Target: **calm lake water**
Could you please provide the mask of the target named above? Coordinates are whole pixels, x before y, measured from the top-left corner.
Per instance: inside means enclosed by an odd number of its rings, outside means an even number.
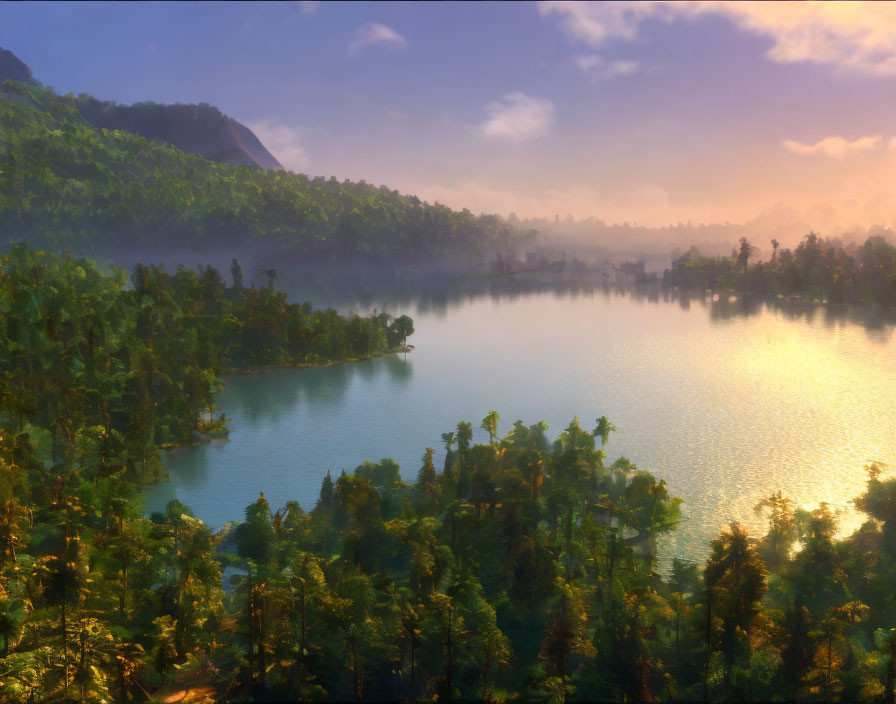
[[[244,509],[262,490],[275,508],[294,498],[306,508],[314,506],[325,471],[351,470],[365,460],[391,457],[400,463],[404,478],[415,479],[426,446],[438,448],[437,467],[444,457],[439,435],[465,419],[477,425],[490,409],[499,410],[503,435],[518,418],[529,424],[545,419],[553,438],[577,415],[588,430],[604,414],[618,427],[607,448],[610,462],[622,455],[667,481],[672,494],[685,499],[681,529],[661,547],[664,554],[699,560],[706,554],[709,541],[732,519],[762,529],[752,507],[778,488],[802,507],[814,507],[824,501],[843,511],[842,528],[850,531],[862,521],[849,502],[864,490],[865,464],[873,459],[896,467],[896,348],[893,320],[879,310],[675,300],[662,294],[642,295],[598,289],[570,290],[515,285],[514,291],[494,286],[465,295],[441,293],[418,298],[406,291],[385,300],[370,293],[361,300],[342,300],[317,291],[318,300],[344,310],[370,311],[373,307],[412,314],[416,328],[413,353],[366,362],[228,378],[217,402],[231,420],[230,441],[177,451],[166,458],[172,481],[148,490],[146,510],[156,510],[175,497],[191,507],[198,517],[215,526],[243,517]],[[477,431],[476,441],[487,441],[485,431]]]

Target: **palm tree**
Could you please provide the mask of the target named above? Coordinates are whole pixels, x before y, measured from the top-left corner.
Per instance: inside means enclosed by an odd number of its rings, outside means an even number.
[[[617,430],[616,427],[611,423],[609,421],[606,416],[602,416],[597,419],[597,425],[593,434],[596,437],[600,436],[602,444],[601,447],[601,451],[603,451],[608,441],[609,433]]]
[[[473,432],[471,422],[459,422],[456,429],[456,434],[458,449],[462,457],[462,453],[470,448],[470,444],[473,438]]]
[[[766,567],[755,546],[742,527],[732,522],[729,531],[723,532],[712,544],[712,550],[704,571],[704,582],[708,595],[713,595],[715,612],[721,621],[720,648],[723,655],[723,669],[726,697],[731,695],[731,674],[738,658],[744,656],[736,644],[738,633],[748,633],[758,609],[759,601],[767,589],[765,578]]]
[[[66,555],[54,558],[48,563],[49,571],[49,578],[44,595],[48,602],[60,607],[60,625],[62,637],[62,665],[65,697],[67,698],[68,678],[68,631],[67,606],[77,602],[78,593],[81,589],[82,581],[73,558],[77,553],[76,541],[72,541],[66,549]]]
[[[447,432],[440,435],[444,443],[445,441],[446,454],[443,474],[450,477],[451,448],[456,440],[455,432]]]
[[[744,236],[740,240],[740,246],[737,255],[737,264],[742,267],[743,275],[743,293],[746,294],[747,290],[747,282],[748,262],[755,249]]]
[[[497,434],[497,424],[500,419],[500,415],[496,411],[492,410],[485,417],[482,421],[481,427],[488,432],[490,439],[490,444],[494,444]]]

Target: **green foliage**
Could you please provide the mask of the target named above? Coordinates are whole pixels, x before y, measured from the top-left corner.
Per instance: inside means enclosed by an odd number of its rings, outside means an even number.
[[[506,247],[518,234],[498,216],[474,216],[468,209],[460,212],[382,187],[350,182],[213,162],[126,132],[96,128],[80,115],[75,97],[59,97],[49,89],[7,81],[0,90],[0,237],[13,240],[28,237],[34,245],[94,251],[116,247],[179,246],[186,242],[197,248],[248,243],[275,253],[291,252],[304,255],[419,256],[457,255],[482,257],[489,248]],[[401,340],[411,332],[401,323],[395,333]],[[272,284],[277,271],[271,268],[269,278]]]
[[[675,560],[666,576],[656,571],[656,538],[680,522],[680,503],[662,482],[624,458],[603,463],[612,424],[603,416],[592,433],[573,420],[550,444],[546,424],[517,421],[501,438],[496,410],[482,419],[490,442],[474,444],[472,423],[464,421],[442,435],[448,455],[439,473],[427,447],[416,484],[405,483],[394,461],[365,462],[351,474],[323,478],[318,504],[306,512],[294,501],[273,508],[263,494],[246,509],[245,519],[214,532],[177,500],[148,518],[140,515],[140,485],[158,478],[158,445],[188,439],[212,405],[219,372],[231,366],[365,355],[365,331],[386,330],[389,316],[350,320],[290,304],[274,290],[226,289],[215,270],[167,272],[139,266],[129,287],[122,272],[102,273],[89,261],[49,255],[18,246],[1,262],[0,302],[0,702],[187,701],[193,702],[329,700],[426,701],[893,700],[896,687],[896,540],[896,481],[872,464],[867,491],[857,502],[870,520],[850,537],[837,539],[837,517],[826,507],[798,511],[778,492],[759,504],[769,521],[768,536],[756,541],[735,523],[714,541],[703,566]]]
[[[794,250],[780,249],[776,240],[772,240],[773,256],[769,262],[748,263],[756,250],[745,238],[741,238],[739,250],[730,257],[702,257],[694,247],[674,262],[664,275],[665,284],[692,289],[732,290],[745,293],[794,297],[814,302],[870,304],[874,302],[896,307],[896,247],[879,235],[871,235],[862,246],[848,248],[828,242],[811,232]]]

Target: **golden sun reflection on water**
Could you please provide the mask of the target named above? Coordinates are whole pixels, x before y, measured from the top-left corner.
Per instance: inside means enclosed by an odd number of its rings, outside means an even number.
[[[435,446],[437,467],[445,460],[440,437],[460,420],[472,421],[478,443],[488,440],[478,421],[492,409],[499,410],[502,436],[518,418],[528,424],[546,420],[552,439],[577,415],[588,429],[604,414],[617,426],[607,447],[609,463],[621,455],[666,481],[671,495],[684,498],[682,526],[661,542],[661,560],[706,558],[711,540],[731,521],[740,521],[755,537],[765,533],[766,521],[753,511],[757,502],[779,490],[798,507],[812,509],[824,501],[841,514],[840,531],[848,534],[864,521],[851,502],[865,491],[867,462],[882,461],[896,471],[896,324],[873,310],[764,305],[744,310],[743,304],[663,301],[596,292],[579,295],[534,294],[464,300],[446,309],[413,310],[416,350],[405,358],[383,358],[372,362],[233,378],[219,397],[220,407],[232,421],[230,443],[205,445],[171,460],[172,483],[157,489],[150,506],[161,506],[175,495],[212,526],[239,518],[261,488],[277,506],[293,498],[309,509],[317,501],[321,478],[329,471],[352,470],[366,459],[394,458],[409,481],[416,477],[423,447]]]
[[[867,475],[863,468],[870,462],[889,460],[894,453],[894,407],[893,384],[896,379],[892,344],[880,346],[868,342],[858,328],[827,328],[820,337],[807,328],[768,312],[761,315],[762,334],[745,335],[729,348],[730,354],[714,358],[724,365],[717,371],[727,377],[732,402],[738,405],[754,397],[757,410],[769,421],[743,427],[757,445],[767,445],[780,464],[760,473],[747,472],[751,480],[763,486],[763,497],[779,489],[801,509],[814,510],[824,503],[837,515],[840,536],[850,534],[868,518],[855,507],[855,498],[864,493]],[[732,514],[758,535],[765,532],[766,522],[744,501],[731,496]],[[755,500],[756,492],[746,491],[743,499]]]

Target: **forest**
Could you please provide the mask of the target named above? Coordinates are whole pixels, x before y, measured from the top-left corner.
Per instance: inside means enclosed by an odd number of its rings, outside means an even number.
[[[93,253],[115,249],[189,247],[198,250],[247,245],[258,251],[298,257],[358,256],[396,259],[451,256],[467,260],[483,260],[488,252],[535,235],[518,231],[496,216],[474,216],[469,210],[457,211],[388,189],[367,184],[214,162],[120,130],[97,129],[82,116],[77,107],[90,96],[58,96],[50,89],[6,80],[0,89],[0,121],[4,125],[0,147],[0,239],[15,241],[26,238],[36,246]]]
[[[777,492],[756,507],[769,520],[766,536],[751,536],[734,523],[710,544],[706,561],[659,563],[662,539],[682,521],[681,503],[665,485],[624,457],[609,462],[606,448],[615,426],[603,416],[592,426],[575,419],[551,441],[546,424],[518,422],[501,438],[499,413],[491,410],[479,424],[489,442],[474,444],[472,422],[462,421],[442,435],[446,458],[436,466],[434,448],[425,448],[413,482],[388,458],[324,476],[315,506],[271,506],[261,492],[240,521],[212,528],[177,501],[148,517],[141,507],[141,487],[165,478],[160,448],[222,432],[227,420],[215,415],[214,391],[227,371],[364,358],[403,346],[414,325],[408,317],[344,317],[288,302],[273,286],[246,289],[235,261],[230,286],[211,268],[168,273],[157,267],[103,273],[93,262],[14,246],[0,272],[0,561],[0,702],[452,701],[893,701],[896,687],[896,484],[879,465],[869,464],[867,489],[856,504],[869,518],[852,536],[839,537],[836,516],[826,505],[806,512]]]
[[[771,240],[772,255],[769,261],[750,263],[755,258],[756,248],[744,237],[730,256],[703,257],[694,246],[674,261],[672,267],[664,272],[664,284],[691,289],[731,290],[736,292],[797,298],[813,302],[860,304],[878,303],[887,306],[896,306],[896,247],[880,235],[871,235],[862,245],[845,247],[839,242],[829,242],[814,232],[806,235],[794,249],[782,248],[776,239]]]

